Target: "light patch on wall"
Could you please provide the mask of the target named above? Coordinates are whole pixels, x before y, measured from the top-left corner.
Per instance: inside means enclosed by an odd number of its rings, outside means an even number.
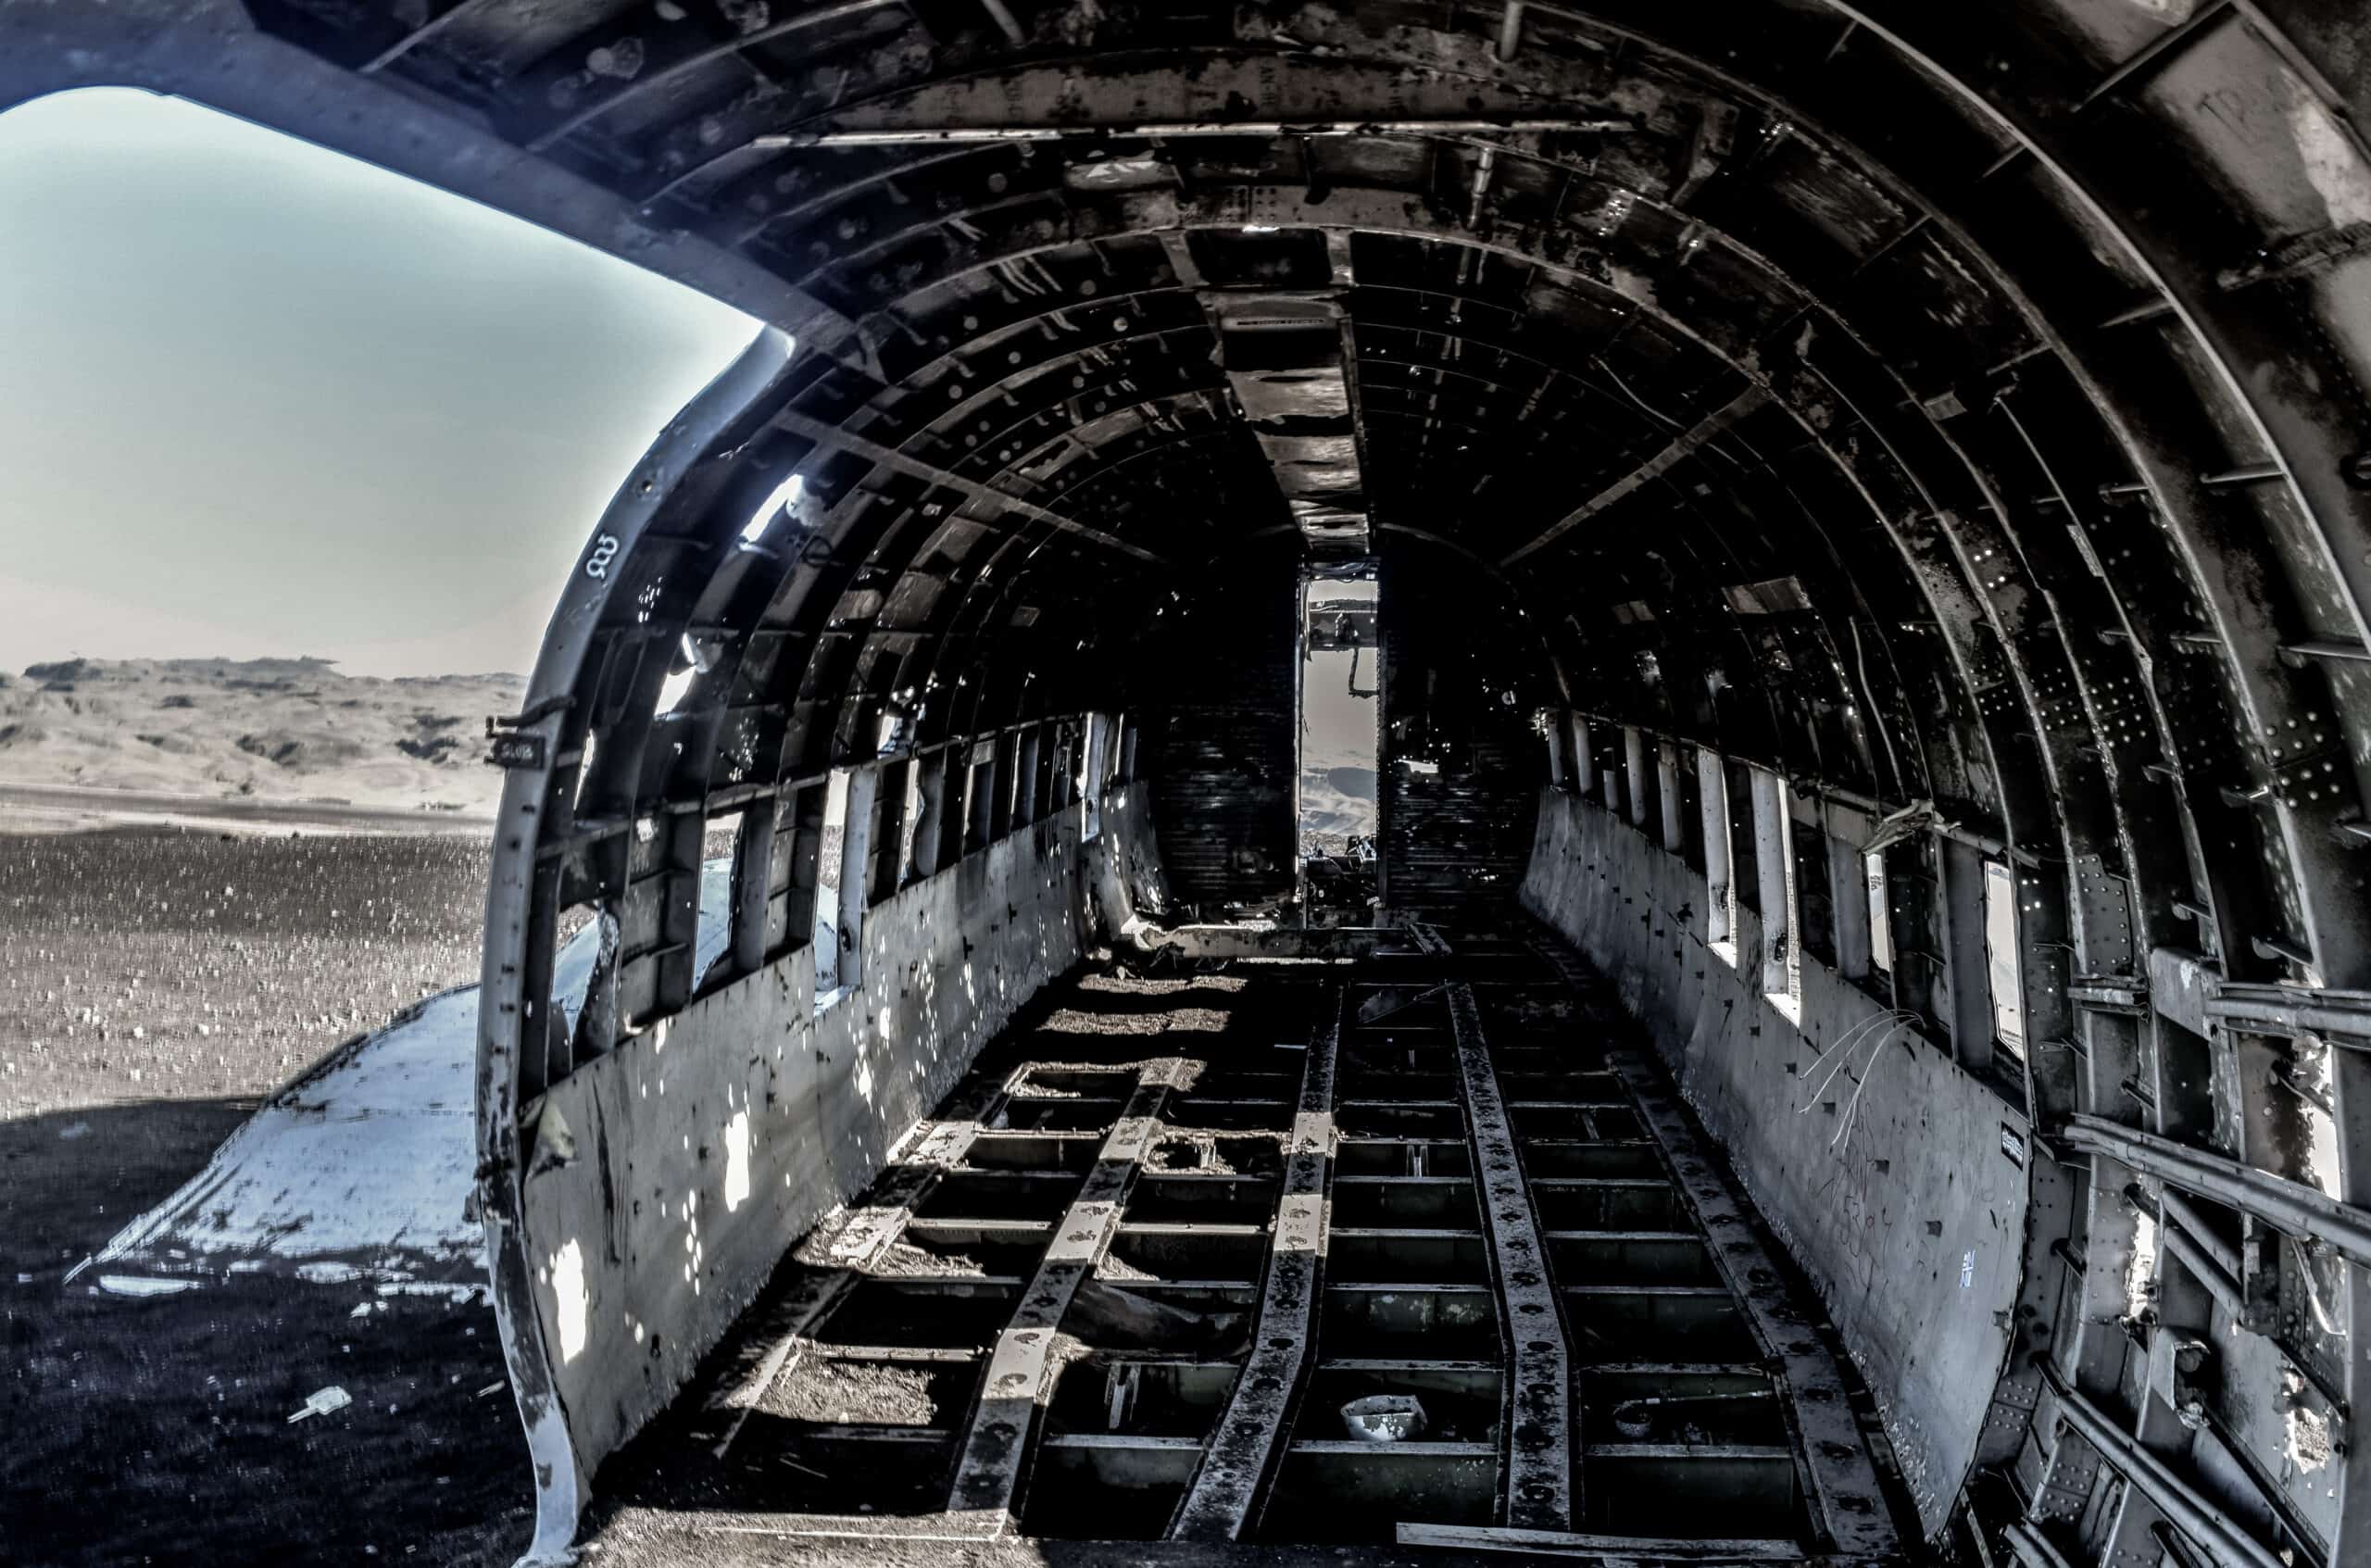
[[[2337,1125],[2327,1109],[2338,1098],[2332,1053],[2327,1046],[2301,1040],[2284,1078],[2299,1101],[2307,1134],[2305,1158],[2300,1178],[2332,1198],[2343,1200],[2343,1169],[2340,1157]]]
[[[2305,174],[2323,201],[2333,227],[2371,220],[2371,173],[2325,106],[2301,83],[2291,81],[2289,117]]]
[[[570,1364],[582,1352],[588,1339],[589,1299],[583,1254],[578,1241],[571,1239],[556,1251],[546,1268],[546,1276],[554,1296],[562,1365]]]
[[[2318,1411],[2301,1403],[2292,1403],[2285,1412],[2284,1457],[2301,1472],[2312,1473],[2327,1465],[2334,1452],[2328,1420]],[[2303,1380],[2292,1372],[2284,1375],[2284,1394],[2292,1401],[2303,1399]]]
[[[2016,877],[2010,868],[2001,862],[1988,861],[1983,864],[1984,925],[1988,985],[1998,1042],[2022,1060],[2024,1053],[2024,1011]]]
[[[751,1190],[749,1115],[746,1109],[735,1113],[724,1128],[726,1168],[723,1187],[723,1198],[728,1213],[735,1211],[748,1198]]]
[[[1724,585],[1722,593],[1733,610],[1739,615],[1767,615],[1803,611],[1810,609],[1808,598],[1798,579],[1790,575],[1759,582]]]
[[[740,537],[745,544],[757,544],[775,521],[797,505],[803,495],[804,483],[803,474],[793,473],[759,507],[741,532]]]
[[[2155,1295],[2158,1244],[2156,1219],[2144,1210],[2135,1214],[2134,1243],[2125,1273],[2125,1291],[2128,1318],[2139,1319],[2151,1309]]]

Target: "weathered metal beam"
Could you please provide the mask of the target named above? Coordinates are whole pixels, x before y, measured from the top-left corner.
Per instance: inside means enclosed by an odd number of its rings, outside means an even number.
[[[1521,50],[1525,6],[1523,0],[1507,0],[1501,17],[1497,46],[1497,56],[1501,62],[1513,60]]]
[[[1500,1551],[1539,1556],[1603,1559],[1610,1562],[1674,1563],[1774,1563],[1803,1561],[1805,1554],[1798,1544],[1785,1539],[1666,1537],[1560,1532],[1499,1527],[1401,1523],[1395,1527],[1399,1545],[1452,1550]],[[1844,1560],[1823,1558],[1828,1568],[1844,1568]]]
[[[1509,1354],[1506,1402],[1503,1519],[1512,1528],[1567,1531],[1579,1512],[1574,1458],[1573,1413],[1577,1402],[1562,1317],[1545,1240],[1538,1226],[1508,1109],[1500,1092],[1471,985],[1456,981],[1447,990],[1473,1164]]]
[[[1165,931],[1146,931],[1139,940],[1142,947],[1153,950],[1168,949],[1180,958],[1198,960],[1249,959],[1304,959],[1335,960],[1368,958],[1386,951],[1408,949],[1407,933],[1397,927],[1292,927],[1252,923],[1185,925]]]
[[[2218,24],[2231,9],[2231,0],[2207,0],[2186,19],[2158,35],[2110,72],[2074,106],[2078,112],[2129,84],[2137,77],[2170,63],[2209,29]]]
[[[2176,1227],[2188,1233],[2197,1246],[2226,1273],[2235,1278],[2242,1273],[2239,1255],[2220,1239],[2176,1187],[2161,1188],[2159,1200],[2164,1214],[2174,1222]]]
[[[2315,1189],[2228,1158],[2089,1115],[2076,1115],[2057,1131],[2057,1140],[2070,1150],[2106,1155],[2139,1173],[2173,1184],[2251,1214],[2294,1237],[2323,1240],[2357,1265],[2371,1266],[2371,1210],[2340,1201]]]
[[[383,69],[415,49],[434,40],[456,23],[491,8],[494,0],[455,0],[452,4],[391,43],[357,69],[365,75]]]
[[[1342,305],[1326,291],[1265,289],[1207,277],[1180,230],[1160,236],[1172,270],[1200,303],[1218,345],[1218,360],[1243,416],[1274,474],[1280,495],[1312,555],[1363,556],[1372,550],[1356,395],[1356,361]],[[1337,286],[1347,286],[1347,235],[1326,235]]]
[[[751,151],[929,144],[966,144],[1065,140],[1106,141],[1120,138],[1170,141],[1209,137],[1286,136],[1327,139],[1386,136],[1460,136],[1496,133],[1628,133],[1637,129],[1627,122],[1584,117],[1552,116],[1512,116],[1499,118],[1347,118],[1306,121],[1279,119],[1211,120],[1121,120],[1106,124],[1026,123],[971,127],[950,126],[846,130],[764,135],[747,144]]]
[[[906,0],[842,0],[836,4],[814,6],[789,13],[781,19],[722,43],[705,43],[679,31],[659,33],[662,39],[683,35],[684,41],[670,57],[644,62],[623,84],[529,136],[523,144],[538,153],[632,102],[687,74],[759,44],[778,41],[797,32],[877,10],[906,7]]]
[[[1075,534],[1113,550],[1156,565],[1167,565],[1165,558],[999,488],[960,476],[789,408],[775,414],[772,422],[781,429],[825,447],[857,457],[906,476],[957,491],[971,498]]]
[[[1788,1395],[1800,1440],[1796,1459],[1815,1526],[1835,1550],[1848,1555],[1888,1556],[1901,1549],[1874,1466],[1848,1402],[1831,1397],[1843,1379],[1841,1370],[1820,1340],[1801,1334],[1781,1285],[1781,1272],[1755,1233],[1749,1213],[1719,1175],[1720,1163],[1702,1148],[1676,1096],[1644,1059],[1628,1051],[1608,1056],[1647,1132],[1662,1151],[1681,1197],[1706,1238],[1708,1251],[1769,1354]]]
[[[1212,1430],[1205,1454],[1170,1526],[1171,1539],[1230,1542],[1242,1537],[1279,1456],[1287,1415],[1298,1399],[1314,1343],[1323,1281],[1329,1191],[1336,1142],[1334,1112],[1336,1066],[1345,993],[1330,988],[1305,1054],[1298,1106],[1284,1153],[1286,1167],[1260,1303],[1250,1330],[1251,1353],[1236,1377],[1226,1409]]]
[[[2235,1323],[2244,1323],[2249,1313],[2241,1286],[2231,1273],[2221,1266],[2198,1237],[2183,1225],[2166,1225],[2161,1229],[2161,1237],[2166,1253],[2181,1261]]]
[[[2064,1556],[2030,1524],[2024,1520],[2011,1520],[2003,1527],[2003,1535],[2013,1553],[2024,1568],[2074,1568]]]
[[[1005,0],[980,0],[980,4],[1010,44],[1018,48],[1026,43],[1026,34]]]
[[[1031,63],[922,82],[785,124],[730,133],[707,149],[707,157],[746,151],[948,141],[1221,135],[1349,135],[1510,132],[1625,134],[1640,132],[1645,121],[1612,100],[1592,102],[1563,94],[1562,104],[1510,84],[1444,71],[1410,72],[1373,59],[1252,52],[1184,51],[1158,68],[1104,63],[1083,72],[1073,61]]]
[[[2101,1411],[2064,1378],[2054,1362],[2045,1360],[2042,1366],[2064,1420],[2179,1528],[2212,1549],[2220,1561],[2251,1568],[2286,1568],[2281,1560],[2181,1478],[2126,1429]]]
[[[1148,1061],[1139,1071],[1138,1083],[1098,1152],[1097,1161],[1058,1225],[1013,1317],[997,1336],[961,1448],[947,1510],[958,1527],[984,1536],[999,1537],[1012,1533],[1021,1483],[1049,1384],[1058,1329],[1078,1287],[1108,1249],[1146,1154],[1160,1131],[1162,1112],[1172,1093],[1184,1087],[1195,1068],[1182,1058]]]
[[[1749,387],[1724,407],[1708,415],[1640,466],[1607,486],[1526,543],[1500,558],[1499,564],[1503,569],[1524,559],[1664,473],[1715,437],[1767,403],[1770,395],[1759,385]]]
[[[2221,290],[2197,241],[2200,204],[2188,195],[2214,189],[2216,176],[2201,169],[2189,183],[2151,178],[2141,189],[2131,159],[2101,152],[2095,124],[2060,113],[2046,95],[1994,94],[1989,85],[2021,40],[1976,43],[1930,16],[1889,9],[1881,20],[1855,0],[1821,0],[1828,10],[1852,17],[1979,121],[2030,148],[2039,172],[2173,312],[2171,323],[2189,342],[2198,396],[2207,401],[2233,455],[2270,454],[2281,475],[2267,482],[2264,563],[2289,578],[2296,603],[2313,605],[2311,632],[2348,642],[2371,642],[2371,568],[2349,521],[2360,511],[2346,468],[2361,435],[2325,402],[2299,392],[2305,380],[2253,376],[2247,367],[2293,354],[2288,318]],[[2340,892],[2352,880],[2328,863],[2323,813],[2342,808],[2283,805],[2275,827],[2285,853],[2272,859],[2273,877],[2292,888],[2319,977],[2340,985],[2361,985],[2371,973],[2371,929],[2359,900]],[[2263,736],[2289,696],[2260,677],[2238,684]],[[2236,664],[2247,672],[2265,642],[2261,627],[2231,616]],[[2285,67],[2295,46],[2251,15],[2249,30]],[[2335,128],[2362,157],[2352,122],[2334,110]],[[2218,568],[2231,551],[2219,544],[2200,553]],[[2297,78],[2318,98],[2315,72]]]

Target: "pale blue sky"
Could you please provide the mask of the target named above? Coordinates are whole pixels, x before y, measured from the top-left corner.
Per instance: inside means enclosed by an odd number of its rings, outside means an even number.
[[[563,574],[611,493],[665,420],[750,340],[755,321],[680,286],[496,212],[185,102],[112,88],[57,95],[0,115],[0,671],[62,657],[321,656],[365,675],[526,670]]]

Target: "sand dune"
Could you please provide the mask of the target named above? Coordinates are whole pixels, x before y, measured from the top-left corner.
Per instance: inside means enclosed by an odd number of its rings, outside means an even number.
[[[70,660],[32,665],[17,676],[0,674],[0,783],[162,792],[260,802],[334,801],[371,807],[488,814],[496,805],[501,775],[483,762],[484,717],[517,710],[524,679],[504,674],[384,680],[343,675],[325,659]]]

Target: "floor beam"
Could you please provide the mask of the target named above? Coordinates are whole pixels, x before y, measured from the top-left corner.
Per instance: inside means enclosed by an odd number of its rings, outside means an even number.
[[[1323,1272],[1336,1135],[1334,1123],[1336,1062],[1343,1013],[1343,992],[1334,986],[1306,1050],[1299,1102],[1286,1154],[1286,1167],[1261,1301],[1252,1329],[1250,1353],[1171,1529],[1171,1538],[1209,1542],[1241,1538],[1277,1459],[1286,1418],[1304,1381],[1315,1337]]]
[[[1457,981],[1447,989],[1474,1173],[1481,1184],[1482,1211],[1493,1278],[1504,1311],[1503,1328],[1509,1349],[1503,1518],[1511,1528],[1555,1531],[1570,1529],[1578,1501],[1573,1461],[1572,1413],[1576,1401],[1560,1304],[1514,1135],[1492,1065],[1472,987]]]

